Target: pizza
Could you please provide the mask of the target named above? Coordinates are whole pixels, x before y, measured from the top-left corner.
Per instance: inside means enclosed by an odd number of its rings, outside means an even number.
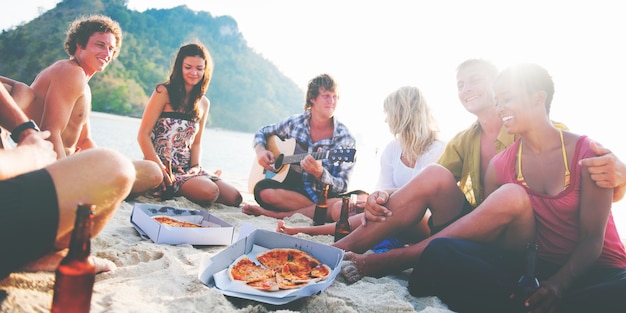
[[[160,215],[162,216],[154,216],[153,219],[162,224],[167,225],[173,227],[182,227],[194,228],[198,228],[203,227],[197,224],[179,220],[168,216]]]
[[[324,280],[331,272],[330,267],[322,263],[307,253],[298,249],[278,248],[268,250],[258,254],[256,258],[260,264],[255,263],[245,255],[240,257],[229,266],[228,273],[231,279],[245,282],[248,286],[265,291],[273,291],[293,289],[303,287],[309,283]]]
[[[278,248],[265,251],[256,256],[257,260],[266,267],[276,270],[280,270],[286,264],[290,263],[302,267],[300,270],[310,270],[310,269],[318,266],[320,262],[305,252],[297,249],[282,248]]]
[[[279,290],[278,286],[274,278],[276,273],[273,270],[269,269],[255,263],[249,259],[247,255],[243,255],[234,261],[230,266],[228,272],[230,279],[242,281],[254,288],[269,291],[275,291]]]

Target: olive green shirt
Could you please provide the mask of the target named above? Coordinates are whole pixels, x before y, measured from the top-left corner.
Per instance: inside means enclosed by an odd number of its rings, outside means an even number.
[[[484,189],[481,180],[481,172],[480,168],[481,162],[480,138],[483,131],[477,120],[468,128],[460,132],[449,141],[438,163],[451,171],[470,204],[475,207],[479,205],[484,199]],[[500,152],[513,143],[517,139],[514,135],[508,134],[506,129],[503,125],[494,143],[497,152]],[[566,126],[557,122],[553,122],[556,128],[567,130]]]

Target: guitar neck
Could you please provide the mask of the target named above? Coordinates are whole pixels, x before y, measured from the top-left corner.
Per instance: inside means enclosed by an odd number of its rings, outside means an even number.
[[[314,159],[318,160],[328,158],[329,152],[330,151],[325,151],[327,152],[320,152],[306,153],[287,156],[284,156],[283,162],[281,163],[286,164],[291,164],[298,163],[304,159],[307,155],[311,155]]]

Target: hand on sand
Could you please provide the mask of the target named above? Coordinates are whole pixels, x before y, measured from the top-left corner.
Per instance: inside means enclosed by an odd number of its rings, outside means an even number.
[[[344,261],[342,264],[341,273],[344,278],[350,283],[354,283],[362,279],[364,276],[359,269],[359,263],[365,264],[363,261],[358,261],[360,255],[352,252],[346,252],[344,255]]]

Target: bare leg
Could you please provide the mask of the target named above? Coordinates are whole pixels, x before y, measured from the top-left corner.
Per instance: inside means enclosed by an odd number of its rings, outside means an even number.
[[[391,195],[386,206],[394,214],[382,222],[369,222],[366,227],[361,227],[333,245],[344,250],[363,253],[387,237],[415,228],[423,219],[428,209],[432,212],[433,221],[435,225],[441,225],[458,216],[462,210],[465,199],[454,178],[448,170],[440,166],[429,166],[404,186]]]
[[[334,234],[335,224],[333,223],[316,226],[308,226],[290,227],[286,226],[284,220],[279,220],[278,222],[276,231],[282,233],[288,234],[289,235],[293,235],[301,233],[312,235],[330,235]]]
[[[207,206],[216,201],[220,194],[220,190],[217,184],[210,179],[209,177],[205,176],[197,176],[192,178],[191,178],[181,185],[178,195],[181,195],[187,198],[193,202],[199,204],[203,206]]]
[[[276,231],[279,232],[291,235],[302,233],[310,235],[334,235],[335,230],[336,226],[336,222],[328,223],[323,225],[291,227],[287,226],[284,221],[280,220],[278,222]],[[362,214],[357,214],[349,218],[349,222],[353,230],[361,226],[361,218]]]
[[[94,148],[62,159],[46,167],[52,178],[57,192],[59,212],[59,222],[55,247],[56,251],[28,265],[33,268],[43,268],[56,268],[62,257],[63,251],[60,257],[56,254],[68,248],[71,231],[74,225],[76,208],[79,203],[87,203],[97,205],[92,225],[92,238],[98,235],[123,199],[128,195],[135,178],[135,172],[131,161],[116,151],[103,148]]]
[[[206,176],[198,176],[190,179],[183,184],[179,190],[179,194],[198,204],[205,206],[209,205],[212,203],[220,203],[231,206],[240,206],[242,199],[241,193],[232,186],[220,180],[214,181]]]
[[[380,277],[390,273],[397,272],[413,267],[418,261],[424,249],[433,239],[442,237],[468,239],[484,242],[493,242],[510,249],[522,249],[526,242],[533,241],[535,234],[535,223],[533,211],[525,189],[513,184],[506,184],[493,193],[476,209],[439,232],[416,244],[403,248],[395,249],[379,254],[364,254],[346,253],[345,259],[351,262],[346,268],[344,275],[352,281],[357,280],[364,276]],[[388,266],[393,263],[393,267]]]
[[[282,219],[293,215],[297,213],[304,215],[312,219],[314,215],[316,204],[311,204],[302,208],[289,211],[275,211],[266,209],[256,204],[244,204],[242,208],[242,212],[249,215],[258,216],[266,216],[278,219]],[[337,198],[328,199],[328,211],[326,217],[326,221],[328,222],[332,221],[331,214],[331,207],[336,207],[338,202],[340,209],[341,203],[341,199]]]
[[[161,170],[158,165],[154,162],[146,160],[134,160],[133,164],[135,168],[136,176],[131,192],[131,195],[138,195],[155,188],[160,185],[163,179],[163,174]]]
[[[226,204],[224,205],[239,207],[243,199],[241,194],[236,188],[222,180],[218,180],[214,182],[218,186],[220,193],[219,191],[219,196],[216,202],[219,203]]]
[[[308,207],[316,205],[308,198],[301,194],[297,192],[292,191],[283,189],[268,189],[270,188],[261,190],[259,194],[262,200],[269,205],[273,206],[279,211],[293,211]]]

